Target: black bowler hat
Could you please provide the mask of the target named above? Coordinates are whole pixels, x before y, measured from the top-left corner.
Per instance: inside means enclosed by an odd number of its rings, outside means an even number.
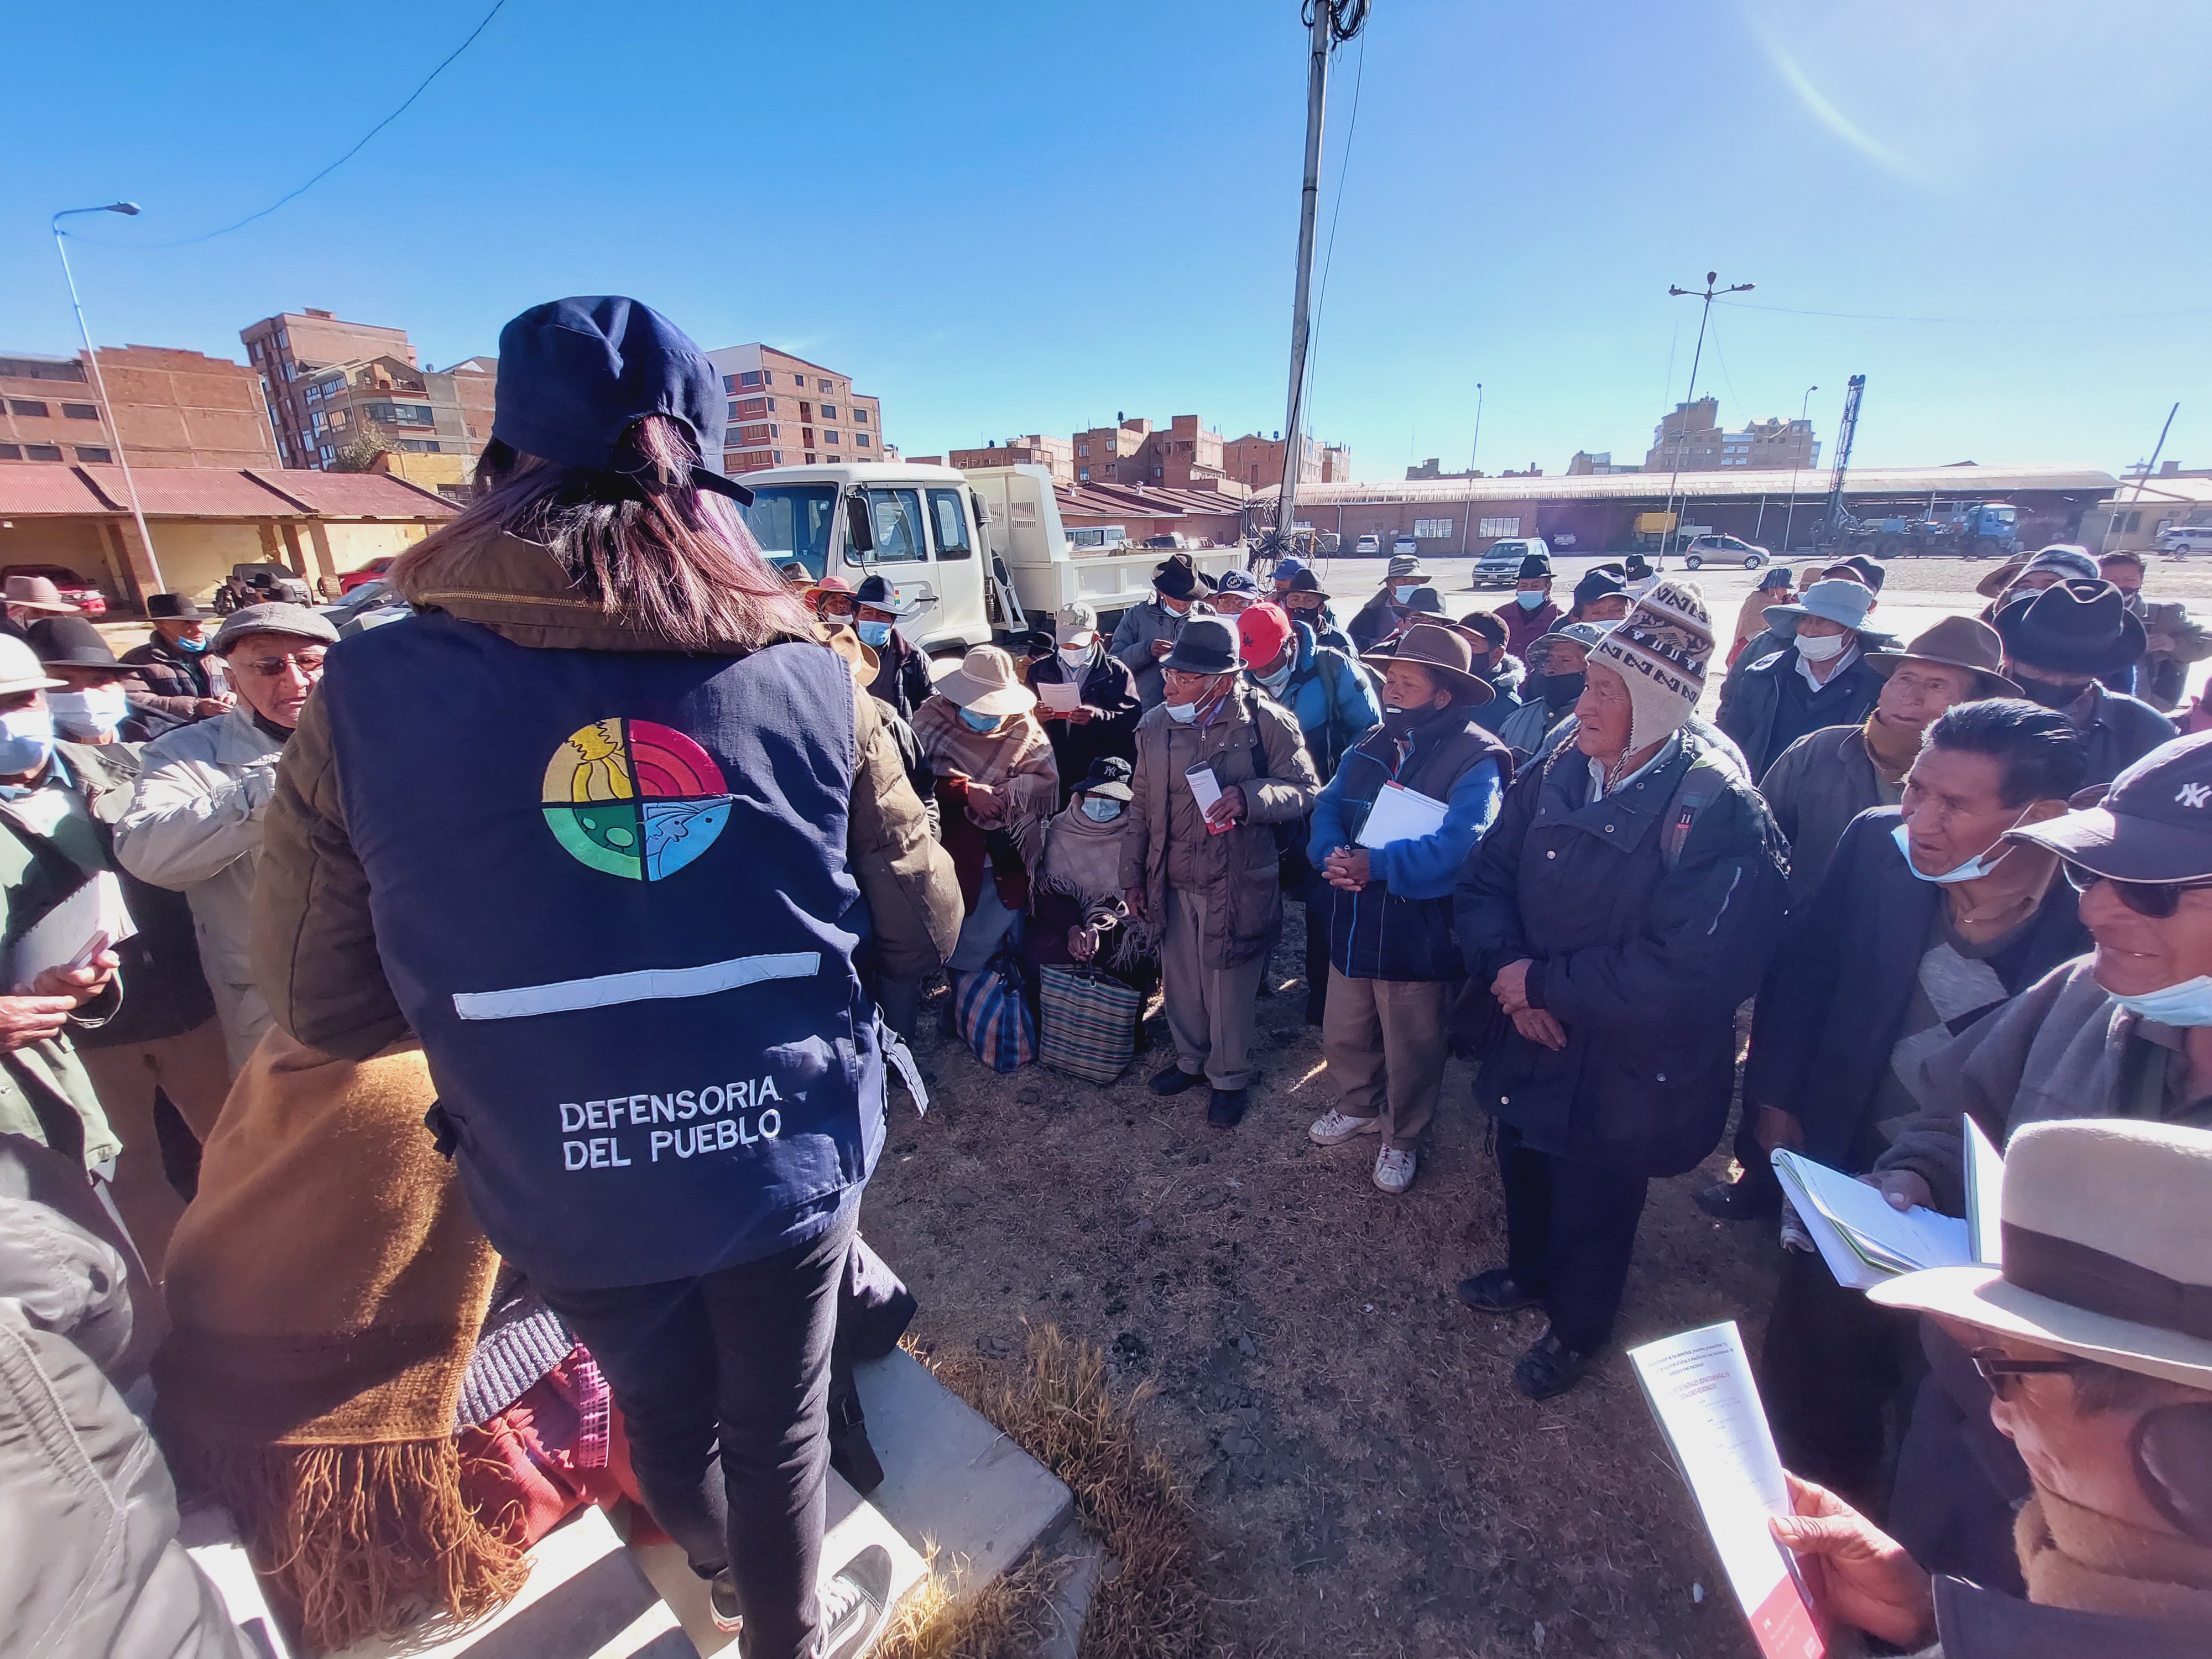
[[[686,427],[700,454],[688,480],[694,488],[713,490],[749,505],[752,492],[714,470],[721,460],[727,405],[720,374],[698,346],[666,319],[641,302],[621,296],[582,296],[542,303],[513,319],[501,332],[493,438],[520,452],[595,472],[617,471],[621,438],[638,420],[654,415],[667,416]]]
[[[1577,582],[1572,595],[1576,606],[1579,608],[1604,599],[1626,593],[1626,583],[1605,567],[1596,567],[1589,571]]]
[[[856,605],[884,611],[895,616],[906,616],[915,608],[912,602],[902,600],[891,586],[881,574],[872,574],[865,578],[854,592]]]
[[[1838,568],[1848,568],[1856,573],[1868,586],[1878,593],[1886,581],[1887,570],[1880,562],[1864,555],[1853,555],[1833,562],[1822,568],[1824,571]]]
[[[1331,599],[1331,595],[1322,588],[1319,580],[1310,568],[1301,567],[1291,580],[1287,592],[1292,593],[1308,593],[1315,595],[1325,602]]]
[[[1152,584],[1159,592],[1171,599],[1186,599],[1193,598],[1197,591],[1198,581],[1194,562],[1186,554],[1176,554],[1156,567]]]
[[[148,597],[145,611],[149,620],[201,620],[203,614],[191,596],[177,593],[157,593]]]
[[[2097,804],[2008,832],[2005,839],[2027,842],[2112,879],[2152,883],[2189,882],[2212,878],[2212,732],[2172,738],[2121,771]]]
[[[1212,616],[1194,616],[1182,623],[1170,654],[1163,659],[1163,668],[1195,674],[1213,675],[1227,673],[1242,668],[1237,629],[1230,620]]]
[[[1544,555],[1532,552],[1523,556],[1516,580],[1550,580],[1554,574],[1549,558]]]
[[[2002,605],[1993,620],[2009,661],[2055,672],[2099,675],[2120,670],[2141,659],[2146,649],[2146,629],[2141,619],[2125,608],[2124,597],[2108,581],[2075,579],[2017,597]]]
[[[108,643],[92,623],[79,616],[64,616],[42,619],[29,624],[26,630],[29,642],[40,661],[46,665],[116,670],[120,666]]]

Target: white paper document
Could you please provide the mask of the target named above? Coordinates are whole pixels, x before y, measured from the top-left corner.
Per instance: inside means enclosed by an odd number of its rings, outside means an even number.
[[[2002,1261],[2001,1192],[2002,1179],[2002,1157],[1970,1114],[1962,1114],[1965,1153],[1967,1221],[1973,1261],[1979,1265],[1998,1266]]]
[[[1357,845],[1374,850],[1398,842],[1423,839],[1434,834],[1442,827],[1449,810],[1447,804],[1409,789],[1395,782],[1384,783],[1357,837]]]
[[[97,951],[89,948],[98,940],[98,949],[107,949],[139,931],[128,913],[118,878],[110,871],[96,872],[15,941],[9,957],[8,983],[22,992],[47,968],[84,967]]]
[[[1972,1258],[1966,1222],[1920,1206],[1899,1212],[1878,1188],[1785,1149],[1777,1149],[1771,1158],[1785,1194],[1839,1285],[1862,1291],[1903,1273],[1932,1267],[1967,1265]]]
[[[1765,1659],[1820,1659],[1825,1647],[1792,1559],[1768,1530],[1769,1518],[1791,1510],[1786,1484],[1737,1326],[1732,1322],[1698,1328],[1631,1349],[1628,1356],[1701,1514],[1726,1574]]]
[[[1081,687],[1067,681],[1045,681],[1037,683],[1034,686],[1045,708],[1062,712],[1073,710],[1081,705]]]

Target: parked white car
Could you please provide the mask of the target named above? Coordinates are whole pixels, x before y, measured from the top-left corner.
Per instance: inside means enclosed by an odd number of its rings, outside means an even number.
[[[1693,537],[1678,549],[1686,568],[1695,572],[1706,562],[1737,563],[1746,569],[1757,569],[1771,562],[1770,550],[1723,533],[1706,532]]]
[[[1358,536],[1353,551],[1355,556],[1378,556],[1382,550],[1381,539],[1378,534],[1368,533]]]
[[[2172,558],[2185,558],[2191,553],[2212,553],[2212,526],[2184,525],[2167,526],[2159,532],[2156,539],[2156,548],[2160,554]]]

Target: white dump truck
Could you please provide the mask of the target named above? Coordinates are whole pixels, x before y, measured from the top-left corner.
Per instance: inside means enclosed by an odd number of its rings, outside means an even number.
[[[755,539],[771,562],[799,562],[813,577],[838,574],[856,586],[866,575],[881,574],[901,599],[918,607],[901,631],[931,654],[951,655],[1018,629],[1046,625],[1057,609],[1078,599],[1094,606],[1108,630],[1121,611],[1149,596],[1152,571],[1167,552],[1085,533],[1075,545],[1060,521],[1048,468],[1030,463],[973,471],[884,462],[775,468],[744,476],[756,499],[743,513]],[[1199,568],[1217,576],[1245,563],[1247,551],[1242,546],[1193,550]]]

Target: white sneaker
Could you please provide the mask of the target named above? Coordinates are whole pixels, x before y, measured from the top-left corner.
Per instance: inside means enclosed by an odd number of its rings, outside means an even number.
[[[1416,1172],[1417,1155],[1413,1150],[1393,1148],[1386,1146],[1378,1151],[1373,1175],[1374,1184],[1380,1190],[1395,1195],[1405,1192],[1413,1182]]]
[[[1327,1114],[1311,1125],[1309,1131],[1310,1139],[1318,1145],[1331,1146],[1343,1144],[1357,1136],[1378,1133],[1380,1126],[1380,1116],[1365,1118],[1349,1116],[1333,1108]]]

